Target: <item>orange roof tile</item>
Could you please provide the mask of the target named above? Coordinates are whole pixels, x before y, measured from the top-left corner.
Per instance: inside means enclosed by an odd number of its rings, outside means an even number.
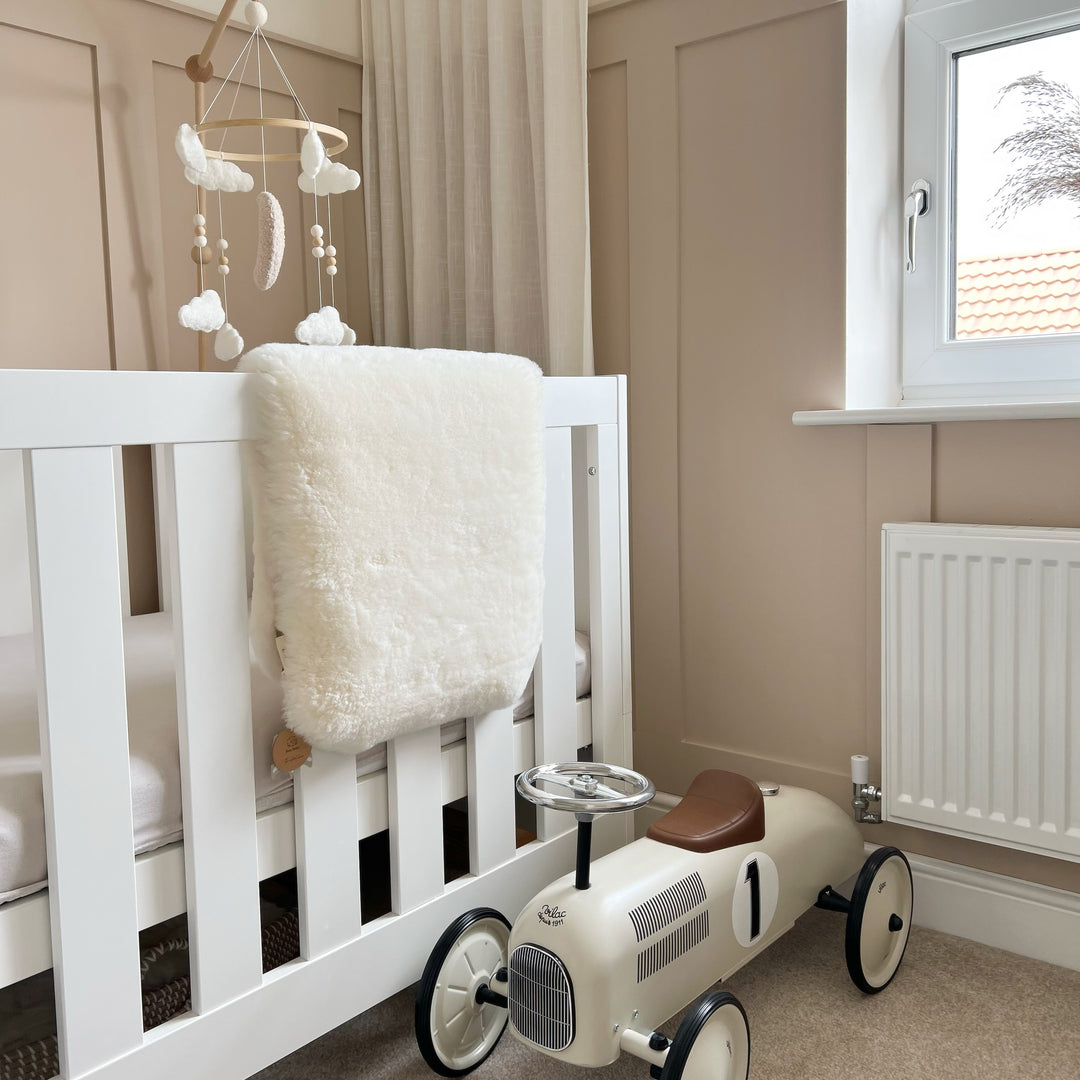
[[[1045,333],[1080,332],[1080,249],[962,260],[957,264],[956,338],[963,339]]]

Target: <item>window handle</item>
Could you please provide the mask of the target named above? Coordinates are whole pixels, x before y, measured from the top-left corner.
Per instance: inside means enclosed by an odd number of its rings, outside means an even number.
[[[929,212],[931,201],[931,185],[926,179],[918,179],[913,184],[905,202],[905,270],[909,275],[916,272],[915,249],[917,220]]]

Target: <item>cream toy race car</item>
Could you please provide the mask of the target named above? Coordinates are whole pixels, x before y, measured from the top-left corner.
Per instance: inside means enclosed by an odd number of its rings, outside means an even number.
[[[732,993],[704,991],[727,978],[782,935],[812,905],[846,913],[846,961],[851,978],[864,993],[878,993],[892,980],[904,956],[912,915],[912,875],[906,858],[897,848],[879,848],[864,861],[863,840],[854,822],[831,801],[809,790],[758,784],[732,772],[704,771],[694,780],[683,800],[637,840],[589,865],[593,816],[643,806],[654,794],[653,784],[635,771],[597,763],[566,763],[530,768],[518,778],[518,791],[536,805],[576,813],[579,825],[577,870],[544,888],[520,913],[514,926],[492,908],[467,911],[448,927],[430,954],[416,1004],[416,1034],[420,1050],[431,1069],[444,1076],[462,1076],[486,1060],[509,1023],[518,1040],[545,1054],[586,1068],[611,1064],[623,1050],[644,1060],[658,1080],[747,1080],[751,1045],[745,1011]],[[656,1028],[701,994],[670,1040]],[[850,901],[831,888],[858,873]]]

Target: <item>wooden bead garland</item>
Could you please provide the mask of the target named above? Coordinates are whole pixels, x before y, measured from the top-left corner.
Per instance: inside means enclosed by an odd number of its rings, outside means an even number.
[[[219,251],[218,258],[218,272],[223,278],[230,273],[229,260],[226,254],[229,245],[226,239],[223,237],[217,241],[217,246]]]
[[[191,256],[196,263],[205,264],[210,261],[210,254],[207,250],[206,223],[205,215],[198,213],[193,216],[194,238]]]

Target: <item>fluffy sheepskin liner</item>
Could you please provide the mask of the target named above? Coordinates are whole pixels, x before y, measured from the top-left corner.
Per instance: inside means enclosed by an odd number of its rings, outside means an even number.
[[[253,373],[256,430],[250,458],[255,524],[255,577],[251,624],[261,662],[277,664],[275,628],[283,635],[283,682],[287,725],[318,748],[356,753],[400,734],[509,706],[525,686],[541,643],[544,521],[542,382],[539,368],[520,357],[438,350],[270,344],[247,353],[239,369]]]

